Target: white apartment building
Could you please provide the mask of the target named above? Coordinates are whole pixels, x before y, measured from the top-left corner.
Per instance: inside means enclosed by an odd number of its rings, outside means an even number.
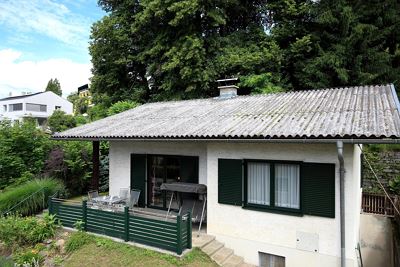
[[[13,96],[0,99],[0,120],[22,121],[23,118],[30,117],[35,118],[38,122],[39,125],[43,125],[48,117],[52,115],[54,111],[59,109],[62,110],[68,114],[73,114],[73,104],[67,100],[61,97],[50,91],[42,92],[18,96]]]

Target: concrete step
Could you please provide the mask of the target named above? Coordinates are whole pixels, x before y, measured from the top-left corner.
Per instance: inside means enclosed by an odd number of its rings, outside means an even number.
[[[225,260],[222,264],[223,267],[236,267],[243,263],[244,263],[244,259],[242,257],[232,254],[229,258]]]
[[[222,266],[223,263],[232,255],[233,255],[233,250],[225,247],[222,247],[214,253],[211,257],[218,265]]]
[[[204,252],[208,255],[211,256],[216,252],[223,247],[223,244],[215,240],[209,243],[209,244],[202,248],[203,252]]]
[[[203,248],[210,243],[215,240],[215,237],[210,235],[204,234],[200,234],[199,236],[195,235],[192,236],[192,246],[195,247]]]

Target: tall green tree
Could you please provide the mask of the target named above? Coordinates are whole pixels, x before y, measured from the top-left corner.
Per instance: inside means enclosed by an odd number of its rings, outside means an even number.
[[[229,0],[225,1],[170,1],[150,0],[138,1],[130,0],[122,1],[102,0],[98,3],[109,14],[93,25],[90,49],[93,67],[92,89],[95,103],[105,103],[107,107],[118,101],[129,100],[143,102],[167,99],[181,99],[211,96],[217,93],[214,81],[219,78],[240,75],[262,74],[269,72],[273,73],[274,81],[279,82],[280,49],[265,31],[266,0],[250,1]]]
[[[393,82],[399,87],[400,75],[400,39],[400,2],[391,0],[365,1],[328,0],[314,1],[282,1],[272,0],[268,2],[267,8],[270,12],[270,23],[272,35],[283,51],[284,56],[282,69],[289,86],[295,89],[305,89],[342,86],[388,83]]]
[[[51,78],[48,82],[47,86],[46,87],[45,91],[51,91],[56,94],[60,96],[62,96],[62,93],[61,86],[57,78],[53,79]]]

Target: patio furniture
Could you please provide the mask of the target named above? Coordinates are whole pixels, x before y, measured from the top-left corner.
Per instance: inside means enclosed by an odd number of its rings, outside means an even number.
[[[88,191],[88,201],[92,201],[96,198],[99,197],[99,194],[97,190],[90,190],[92,191]]]
[[[202,184],[188,183],[179,182],[176,182],[172,183],[163,183],[160,187],[161,190],[165,190],[170,191],[172,192],[170,201],[166,217],[167,220],[170,211],[173,198],[175,193],[179,192],[184,193],[194,193],[198,194],[203,197],[201,213],[199,220],[199,225],[198,234],[200,234],[201,226],[204,219],[204,217],[206,210],[206,205],[207,199],[206,192],[207,194],[207,189],[206,185]],[[194,203],[192,206],[192,213],[193,215],[195,205]],[[187,203],[188,207],[190,207],[191,203]],[[181,211],[182,206],[179,210]],[[189,202],[191,201],[185,200]]]
[[[130,195],[128,206],[133,211],[134,206],[137,205],[138,205],[139,198],[140,196],[141,190],[133,189],[132,188]]]
[[[129,188],[120,188],[119,194],[119,198],[123,199],[128,200],[129,196]]]
[[[100,196],[93,199],[93,203],[97,203],[95,204],[99,207],[94,207],[97,208],[108,211],[116,211],[115,209],[117,204],[122,203],[126,200],[124,199],[123,199],[118,196]]]
[[[192,222],[201,222],[202,217],[203,219],[205,218],[205,214],[203,208],[205,204],[205,198],[204,200],[190,199],[184,199],[182,205],[179,211],[179,215],[182,215],[190,211],[192,215]]]

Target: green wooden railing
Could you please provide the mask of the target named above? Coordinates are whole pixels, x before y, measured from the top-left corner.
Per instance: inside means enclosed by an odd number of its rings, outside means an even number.
[[[55,214],[63,226],[72,228],[77,221],[82,221],[84,230],[86,231],[122,239],[125,241],[131,241],[175,252],[180,256],[185,248],[192,248],[192,231],[191,216],[190,212],[183,215],[178,215],[175,220],[169,220],[153,218],[129,213],[128,207],[124,207],[124,212],[112,212],[88,208],[86,201],[80,202],[76,202],[53,198],[49,200],[49,214]]]

